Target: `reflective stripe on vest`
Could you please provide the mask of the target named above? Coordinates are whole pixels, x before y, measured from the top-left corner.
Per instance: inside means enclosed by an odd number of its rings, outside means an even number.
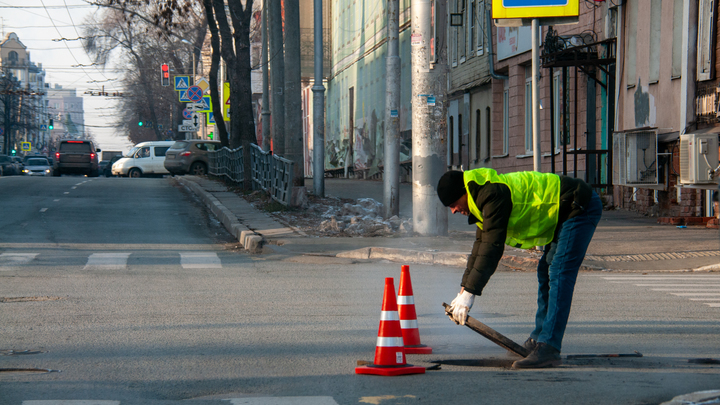
[[[504,174],[498,174],[495,170],[487,168],[480,168],[464,172],[465,187],[468,194],[468,206],[471,213],[478,219],[477,225],[481,230],[483,221],[481,213],[470,193],[468,186],[470,182],[474,182],[481,186],[487,182],[504,184],[511,190],[512,209],[508,225],[505,243],[510,246],[526,249],[549,244],[553,239],[558,219],[560,190],[560,176],[551,173],[527,172],[519,172]]]

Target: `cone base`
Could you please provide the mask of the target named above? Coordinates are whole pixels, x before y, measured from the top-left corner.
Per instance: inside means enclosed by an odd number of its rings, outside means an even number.
[[[373,365],[357,367],[355,369],[356,374],[376,375],[385,376],[393,376],[413,374],[425,374],[425,367],[417,366],[406,364],[406,365],[397,367],[391,366],[377,366]]]
[[[422,344],[420,345],[408,346],[404,346],[405,352],[407,354],[432,354],[432,348]]]

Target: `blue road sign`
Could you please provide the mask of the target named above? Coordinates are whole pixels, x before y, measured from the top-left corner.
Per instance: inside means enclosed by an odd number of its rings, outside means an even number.
[[[173,88],[177,91],[183,90],[187,90],[189,87],[189,76],[175,76],[175,88]]]
[[[208,114],[207,112],[207,125],[211,125],[216,123],[213,112],[209,112]]]
[[[201,88],[197,86],[191,86],[187,91],[187,96],[191,101],[195,102],[199,102],[202,100],[203,96],[203,92]]]
[[[186,109],[184,109],[182,113],[183,114],[183,118],[188,120],[192,118],[193,113],[189,111]]]
[[[179,92],[179,101],[182,102],[190,102],[193,101],[188,98],[188,92],[187,90],[183,90]]]

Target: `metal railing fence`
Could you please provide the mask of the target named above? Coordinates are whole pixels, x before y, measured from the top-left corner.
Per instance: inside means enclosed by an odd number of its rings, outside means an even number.
[[[208,174],[220,177],[225,177],[234,182],[240,184],[244,182],[243,152],[241,147],[232,150],[226,147],[224,147],[219,150],[208,152],[208,159],[209,163]]]
[[[288,206],[292,197],[292,190],[293,162],[289,160],[262,150],[258,145],[251,144],[252,187],[256,190],[261,189],[269,193],[272,198],[284,205]]]

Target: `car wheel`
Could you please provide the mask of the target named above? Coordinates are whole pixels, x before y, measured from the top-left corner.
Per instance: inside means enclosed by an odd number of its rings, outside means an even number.
[[[142,174],[140,170],[136,168],[132,168],[128,173],[128,177],[134,178],[138,178],[141,177]]]
[[[192,175],[201,176],[202,176],[206,175],[207,171],[205,164],[201,162],[196,162],[191,165],[190,170],[189,170]]]

